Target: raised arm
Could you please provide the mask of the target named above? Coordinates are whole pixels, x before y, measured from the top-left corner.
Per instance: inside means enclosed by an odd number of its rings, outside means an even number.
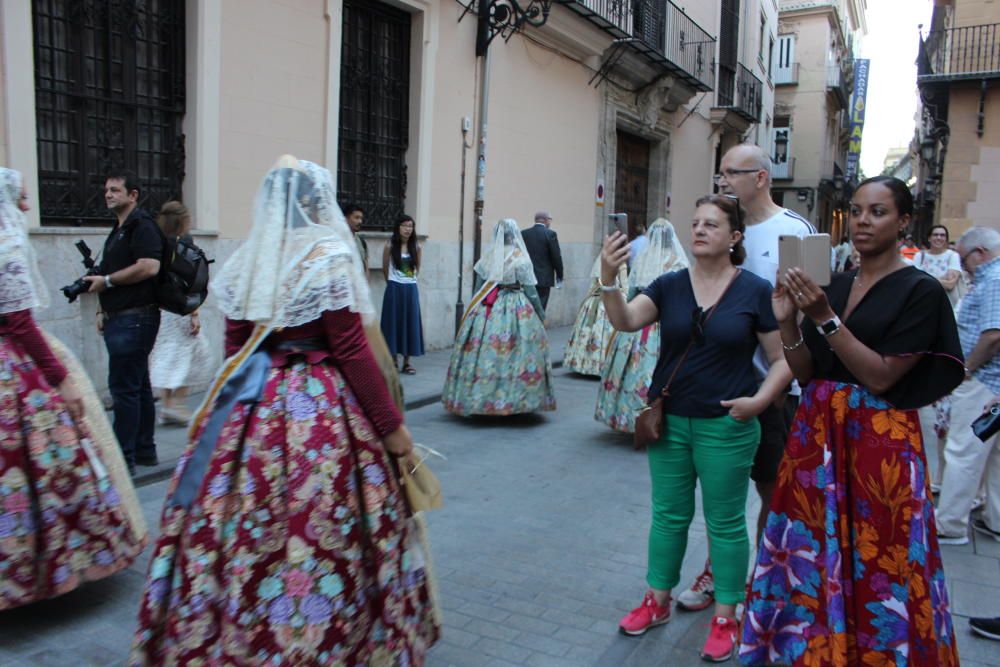
[[[621,266],[627,262],[629,255],[629,249],[626,236],[617,231],[612,235],[606,238],[601,251],[601,268],[602,300],[610,321],[616,330],[628,332],[638,330],[656,321],[659,314],[658,308],[649,297],[641,294],[627,302],[615,283],[615,278]],[[614,289],[603,289],[610,286]]]

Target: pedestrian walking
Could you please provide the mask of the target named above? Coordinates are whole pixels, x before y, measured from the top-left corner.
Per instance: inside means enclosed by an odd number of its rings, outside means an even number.
[[[211,286],[226,317],[227,361],[192,421],[191,439],[171,483],[141,605],[130,664],[351,665],[420,665],[439,634],[425,569],[426,553],[419,543],[394,471],[396,465],[411,465],[412,438],[390,396],[367,343],[361,323],[375,318],[357,247],[335,201],[331,173],[317,165],[284,155],[265,177],[257,197],[250,236],[223,267]]]
[[[364,222],[365,214],[364,210],[360,205],[351,203],[346,205],[343,210],[343,214],[348,225],[351,230],[354,241],[356,243],[366,276],[369,268],[369,254],[367,242],[360,234]]]
[[[553,286],[559,289],[562,283],[564,274],[560,246],[556,232],[551,229],[552,217],[546,212],[537,212],[534,217],[534,225],[530,228],[526,229],[521,232],[523,243],[531,260],[536,279],[536,288],[543,310],[547,309],[550,291]]]
[[[602,371],[594,418],[619,432],[634,433],[636,416],[646,404],[650,385],[660,352],[660,322],[655,319],[637,331],[618,330],[612,334]],[[688,258],[671,224],[665,218],[659,218],[648,228],[647,235],[649,240],[645,250],[637,258],[628,276],[626,298],[630,303],[661,275],[684,269],[689,266]]]
[[[184,316],[161,310],[160,327],[149,360],[151,385],[160,395],[160,406],[158,420],[160,424],[187,424],[190,416],[185,404],[189,388],[203,386],[210,380],[214,365],[208,339],[201,326],[199,310]],[[168,241],[168,249],[174,246],[180,238],[189,238],[192,221],[189,210],[179,201],[169,201],[162,206],[157,219],[157,224]]]
[[[0,167],[0,611],[67,593],[87,582],[105,578],[129,566],[144,547],[146,531],[122,455],[94,391],[75,358],[52,337],[44,334],[35,323],[32,311],[48,306],[48,297],[27,232],[24,213],[29,207],[20,172]]]
[[[928,273],[939,280],[946,291],[953,306],[956,307],[961,298],[962,274],[961,262],[958,253],[947,246],[950,240],[947,227],[943,225],[934,225],[930,231],[928,239],[929,249],[918,252],[914,258],[914,266]],[[945,463],[944,454],[950,424],[951,402],[949,397],[945,397],[929,406],[923,406],[919,411],[923,441],[925,449],[932,450],[937,464],[931,471],[931,488],[934,493],[939,493]]]
[[[774,286],[779,264],[779,240],[782,235],[801,236],[815,232],[813,226],[795,212],[777,205],[771,197],[771,159],[767,152],[753,144],[741,144],[730,149],[724,154],[715,180],[722,193],[737,196],[746,215],[746,229],[744,243],[747,255],[742,268],[766,280]],[[777,480],[778,467],[782,458],[792,419],[798,404],[800,389],[789,373],[786,382],[786,390],[757,417],[761,427],[761,435],[750,474],[761,502],[757,523],[757,536],[759,540]],[[678,608],[685,610],[700,610],[712,604],[714,592],[713,576],[710,562],[706,562],[705,568],[688,588],[677,596]],[[762,382],[770,369],[764,349],[758,349],[754,361],[758,381]]]
[[[945,291],[937,280],[904,262],[897,249],[897,240],[911,221],[914,200],[905,182],[881,175],[862,182],[853,194],[850,211],[851,236],[862,258],[860,270],[836,274],[827,288],[821,288],[798,267],[784,274],[772,300],[787,361],[804,389],[779,473],[779,479],[758,551],[744,618],[740,658],[745,665],[780,664],[795,667],[842,664],[958,665],[958,658],[938,544],[916,409],[945,395],[962,380],[962,363],[953,313]]]
[[[603,305],[601,297],[600,274],[600,255],[594,261],[591,273],[591,288],[581,304],[564,355],[564,366],[572,371],[583,375],[600,376],[603,369],[611,338],[614,332]],[[621,289],[625,289],[627,282],[627,272],[623,266],[616,278],[616,285]]]
[[[116,223],[108,234],[96,275],[83,277],[90,283],[89,291],[99,294],[101,310],[97,318],[98,331],[103,335],[109,358],[108,385],[113,400],[114,429],[130,472],[135,473],[136,465],[154,466],[159,464],[155,442],[155,409],[149,373],[148,359],[156,340],[160,322],[160,311],[157,304],[156,283],[163,251],[162,236],[150,214],[138,206],[140,187],[137,175],[125,169],[109,173],[105,182],[105,203],[116,217]]]
[[[635,232],[635,236],[631,240],[629,244],[630,252],[628,264],[630,268],[635,264],[637,258],[646,248],[648,244],[648,238],[646,235],[646,221],[642,220],[636,220],[633,224]]]
[[[713,195],[699,198],[692,227],[693,267],[658,276],[643,292],[628,303],[615,288],[602,293],[608,315],[616,329],[633,332],[659,320],[662,342],[648,397],[662,398],[663,422],[661,437],[647,447],[652,489],[652,518],[648,549],[647,582],[649,587],[641,604],[621,620],[620,630],[634,636],[670,619],[671,590],[679,583],[680,570],[694,513],[696,484],[700,484],[715,578],[715,608],[708,636],[701,652],[703,659],[723,662],[735,651],[737,639],[736,605],[744,599],[746,567],[750,549],[745,518],[750,469],[761,432],[756,417],[783,391],[786,372],[771,304],[771,286],[767,281],[739,268],[744,259],[742,214],[736,197]],[[628,259],[626,240],[618,231],[604,242],[601,283],[610,286],[618,267]],[[767,350],[771,368],[764,382],[758,385],[752,361],[759,344]],[[652,225],[650,247],[656,242]]]
[[[951,424],[945,449],[945,463],[937,514],[939,540],[945,544],[967,544],[971,510],[976,492],[985,477],[986,497],[984,516],[973,521],[973,526],[977,531],[1000,540],[1000,436],[994,436],[985,442],[980,441],[971,429],[971,424],[1000,392],[1000,232],[992,228],[976,226],[965,232],[959,240],[957,248],[964,266],[973,277],[972,287],[962,300],[958,315],[958,329],[966,365],[965,379],[952,394]]]
[[[401,373],[412,375],[417,373],[410,363],[410,356],[423,356],[424,349],[421,314],[417,282],[421,264],[421,249],[418,244],[413,217],[404,215],[395,222],[390,242],[385,245],[382,260],[383,272],[386,282],[381,315],[381,331],[394,360],[399,356],[403,356]]]
[[[502,218],[494,227],[492,242],[475,266],[477,282],[481,284],[466,310],[453,348],[442,396],[445,408],[456,415],[509,415],[556,409],[547,335],[543,325],[545,313],[537,292],[535,272],[515,220]]]

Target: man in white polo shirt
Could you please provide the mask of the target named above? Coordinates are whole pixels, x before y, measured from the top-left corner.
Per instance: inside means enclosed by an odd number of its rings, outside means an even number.
[[[814,226],[795,212],[777,205],[770,196],[772,160],[762,148],[751,144],[740,144],[727,151],[723,157],[715,181],[722,193],[738,197],[743,210],[746,229],[743,242],[747,255],[741,267],[774,284],[779,266],[778,241],[780,235],[804,235],[816,232]],[[766,518],[791,422],[798,404],[799,389],[789,373],[787,379],[790,390],[780,403],[770,406],[758,418],[761,425],[761,438],[751,472],[761,501],[757,535],[758,539]],[[714,602],[714,584],[710,562],[706,562],[705,569],[690,587],[677,597],[678,607],[692,611],[706,608]],[[767,374],[768,365],[763,350],[759,348],[754,359],[760,381]]]

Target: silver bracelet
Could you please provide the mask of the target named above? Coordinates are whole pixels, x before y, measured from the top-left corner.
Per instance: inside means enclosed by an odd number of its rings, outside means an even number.
[[[619,291],[618,285],[605,285],[599,281],[601,292],[614,292]]]
[[[804,336],[802,336],[797,342],[790,346],[785,344],[782,340],[782,346],[785,351],[793,351],[799,349],[804,343]]]

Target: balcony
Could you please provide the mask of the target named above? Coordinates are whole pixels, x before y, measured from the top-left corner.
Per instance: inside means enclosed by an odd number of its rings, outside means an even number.
[[[795,157],[789,157],[784,163],[772,162],[772,167],[771,174],[772,180],[793,180],[794,178]]]
[[[773,70],[772,81],[775,86],[786,85],[797,85],[799,77],[799,63],[793,63],[785,67],[778,67]]]
[[[731,111],[744,120],[747,126],[761,121],[763,83],[747,68],[743,64],[738,64],[735,70],[720,63],[718,77],[718,88],[716,96],[716,109]]]
[[[921,40],[918,56],[918,84],[955,80],[1000,78],[1000,23],[989,24],[931,31],[926,38]]]
[[[827,91],[832,93],[842,109],[848,108],[850,103],[850,93],[847,82],[847,76],[842,68],[838,65],[827,65],[827,78],[826,85]]]
[[[563,5],[621,41],[649,62],[678,77],[696,91],[710,92],[715,87],[715,73],[712,65],[715,49],[715,40],[670,0],[570,0]]]

